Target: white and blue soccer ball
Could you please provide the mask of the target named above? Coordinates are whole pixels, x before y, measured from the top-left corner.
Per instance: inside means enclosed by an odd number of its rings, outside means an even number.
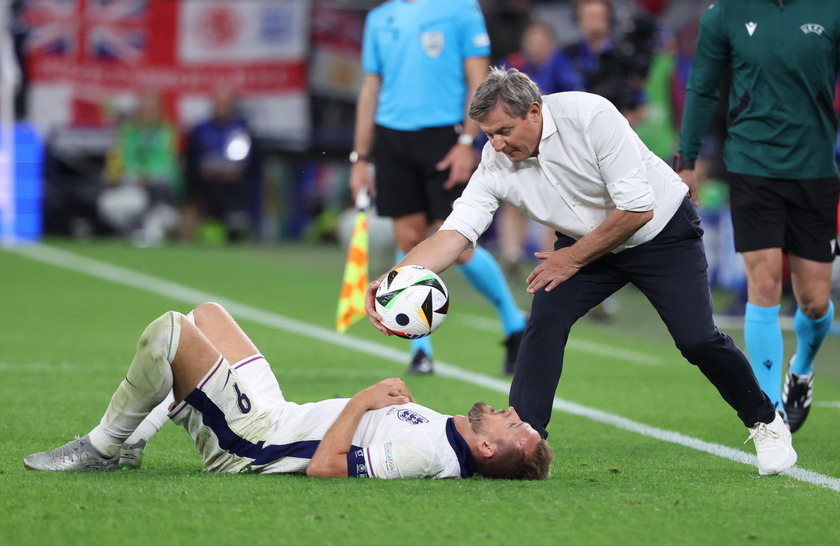
[[[382,318],[383,325],[394,334],[407,339],[415,339],[428,336],[440,326],[447,316],[449,305],[448,289],[438,275],[425,267],[414,265],[407,265],[392,270],[385,276],[377,290],[375,300],[376,311]]]

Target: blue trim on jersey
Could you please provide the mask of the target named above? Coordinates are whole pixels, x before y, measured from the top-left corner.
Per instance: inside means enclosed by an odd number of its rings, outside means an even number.
[[[446,434],[450,445],[455,453],[460,465],[461,477],[466,478],[471,477],[475,472],[475,461],[471,452],[469,446],[462,436],[455,427],[454,418],[451,417],[447,419],[446,430]]]
[[[184,400],[202,414],[202,422],[211,429],[218,438],[219,446],[233,455],[253,459],[255,465],[265,465],[285,457],[306,458],[311,459],[321,440],[310,440],[281,445],[265,445],[264,441],[253,443],[241,437],[232,430],[226,420],[223,411],[201,390],[195,388]]]
[[[365,449],[360,447],[351,445],[350,449],[346,456],[347,460],[348,477],[373,477],[372,469],[368,465],[365,456]]]

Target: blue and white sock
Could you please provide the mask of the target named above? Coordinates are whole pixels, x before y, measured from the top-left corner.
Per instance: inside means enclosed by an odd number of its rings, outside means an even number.
[[[487,250],[477,246],[469,263],[456,265],[458,269],[477,291],[490,301],[499,315],[505,336],[524,330],[526,323],[526,319],[516,304],[503,273],[497,262]]]
[[[813,361],[831,326],[834,315],[834,308],[833,303],[829,301],[829,307],[826,315],[818,319],[811,319],[798,308],[794,319],[794,329],[797,341],[796,355],[791,363],[790,370],[798,376],[809,375],[813,370]]]
[[[769,307],[760,307],[747,302],[745,314],[744,334],[747,351],[753,370],[760,385],[777,409],[781,409],[781,387],[783,368],[783,340],[779,320],[780,305]]]

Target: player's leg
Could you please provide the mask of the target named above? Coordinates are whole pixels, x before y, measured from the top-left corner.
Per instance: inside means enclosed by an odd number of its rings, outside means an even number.
[[[791,278],[798,305],[794,320],[794,330],[797,342],[796,351],[791,358],[788,372],[785,376],[784,386],[782,394],[782,402],[791,432],[797,431],[804,423],[809,413],[812,402],[814,386],[814,377],[813,368],[814,360],[831,326],[834,316],[834,306],[830,299],[832,264],[807,260],[791,255]]]
[[[216,303],[203,303],[187,316],[193,316],[197,328],[206,336],[208,340],[225,358],[232,368],[237,370],[241,380],[248,384],[254,392],[267,400],[283,401],[283,394],[276,377],[269,364],[254,343],[224,307]]]
[[[782,253],[780,248],[768,248],[759,250],[742,252],[746,271],[748,298],[744,318],[744,335],[747,353],[756,376],[762,388],[777,409],[782,410],[781,393],[784,353],[783,339],[779,319],[782,288]]]
[[[789,198],[793,202],[786,234],[786,246],[789,252],[791,267],[791,278],[797,305],[794,326],[797,342],[797,347],[786,376],[782,400],[792,432],[799,429],[806,419],[810,409],[813,393],[813,361],[831,326],[834,315],[834,307],[831,301],[832,266],[837,250],[837,206],[840,183],[836,176],[825,179],[799,181],[791,185],[799,190]]]
[[[830,328],[834,313],[834,307],[830,299],[832,264],[808,260],[790,254],[792,283],[798,306],[794,322],[794,327],[797,338],[797,350],[790,369],[799,376],[810,374],[813,369],[813,360]]]
[[[614,256],[608,255],[582,268],[578,273],[549,292],[541,290],[534,294],[529,322],[522,339],[510,391],[510,402],[522,419],[532,425],[543,437],[547,436],[546,426],[550,421],[554,397],[564,364],[564,354],[569,332],[574,323],[596,305],[623,286],[624,281],[610,273],[609,265]],[[568,237],[560,236],[556,248],[569,246],[576,241]]]
[[[760,385],[778,410],[782,410],[781,392],[784,352],[783,341],[778,318],[782,291],[782,249],[785,245],[785,226],[789,220],[785,194],[787,193],[787,181],[727,172],[726,178],[730,191],[730,205],[735,247],[736,252],[741,253],[745,264],[748,295],[744,318],[744,334],[747,354]]]
[[[23,460],[28,468],[42,470],[116,470],[119,459],[118,454],[121,445],[141,423],[152,409],[164,400],[173,387],[173,374],[171,363],[191,334],[183,335],[184,326],[188,326],[197,331],[190,323],[182,324],[183,314],[168,312],[151,323],[141,335],[134,358],[125,378],[117,388],[99,424],[87,435],[52,451],[30,455]],[[181,358],[188,357],[186,349]]]
[[[647,244],[621,252],[618,256],[623,271],[653,304],[672,336],[678,349],[688,361],[698,367],[751,431],[749,439],[755,440],[760,475],[775,474],[788,468],[796,462],[796,453],[792,447],[790,434],[768,398],[762,391],[745,356],[735,345],[731,338],[717,329],[713,322],[707,263],[701,237],[700,221],[693,204],[687,200],[659,235]]]
[[[459,257],[456,266],[473,287],[493,305],[500,319],[505,338],[503,342],[506,348],[506,353],[502,368],[502,374],[509,375],[514,372],[516,360],[526,323],[526,319],[516,302],[500,267],[492,255],[484,247],[476,246],[474,250],[466,251]]]
[[[209,302],[200,305],[192,311],[195,325],[215,348],[231,363],[236,362],[253,355],[259,354],[258,348],[231,316],[224,307],[216,303]]]

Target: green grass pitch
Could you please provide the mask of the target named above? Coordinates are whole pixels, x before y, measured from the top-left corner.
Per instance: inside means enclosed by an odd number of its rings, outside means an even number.
[[[141,470],[99,474],[41,473],[24,470],[21,458],[32,452],[54,448],[95,426],[131,360],[138,337],[145,325],[169,308],[185,312],[202,297],[234,304],[236,317],[271,362],[288,399],[301,402],[351,394],[384,377],[403,376],[419,402],[447,413],[464,413],[476,399],[501,407],[508,402],[499,373],[503,352],[494,312],[454,270],[442,274],[453,299],[448,320],[433,336],[436,360],[444,364],[439,375],[415,378],[405,376],[407,341],[382,336],[362,320],[342,336],[332,334],[345,254],[337,248],[293,245],[231,248],[173,247],[140,250],[116,243],[51,241],[47,248],[52,264],[0,247],[0,545],[79,544],[289,544],[293,545],[606,544],[674,545],[691,544],[839,544],[840,491],[791,476],[760,477],[752,466],[562,411],[553,413],[549,439],[557,454],[550,479],[537,483],[482,480],[322,480],[293,476],[217,475],[206,473],[187,433],[169,423],[149,445]],[[620,293],[617,319],[607,326],[584,319],[574,328],[557,397],[585,407],[752,455],[746,429],[701,374],[681,358],[652,309],[637,292],[627,288]],[[818,359],[815,405],[807,424],[793,436],[801,468],[840,483],[840,445],[837,422],[840,417],[840,338],[828,337]],[[530,304],[523,284],[512,287],[523,309]],[[786,332],[787,358],[794,348],[793,336]],[[743,347],[742,331],[731,330],[736,342]]]

